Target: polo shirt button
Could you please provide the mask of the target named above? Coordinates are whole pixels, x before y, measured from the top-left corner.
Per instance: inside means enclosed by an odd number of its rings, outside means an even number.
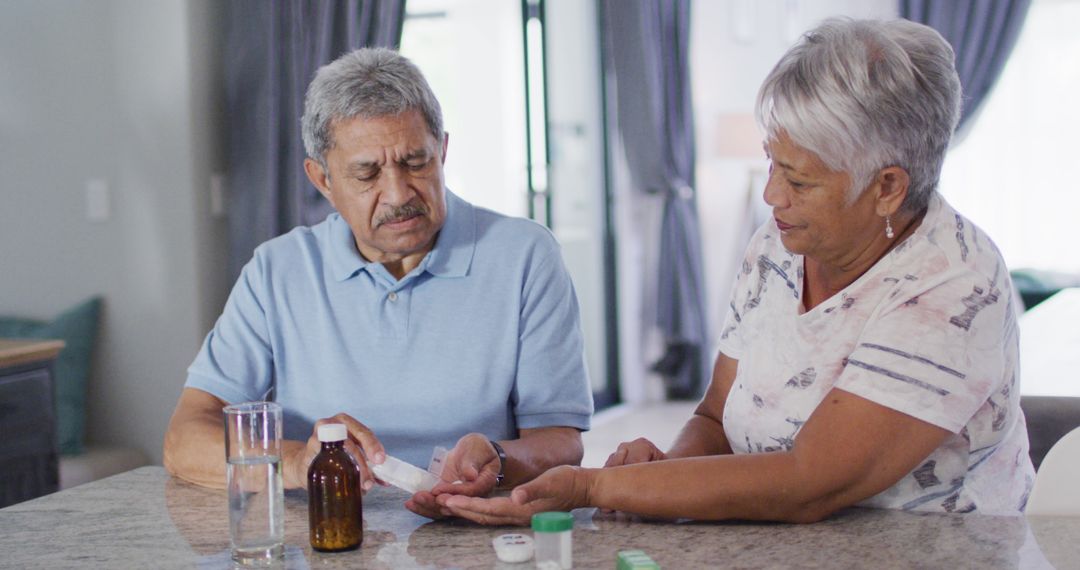
[[[388,295],[388,299],[393,302],[397,300],[398,296],[397,296],[396,292],[390,292]]]

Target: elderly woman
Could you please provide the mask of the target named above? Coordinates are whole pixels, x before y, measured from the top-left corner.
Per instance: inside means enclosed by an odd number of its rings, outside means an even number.
[[[767,134],[765,147],[772,164],[764,196],[775,216],[752,239],[735,284],[710,388],[668,452],[643,439],[620,445],[603,469],[557,467],[502,498],[439,497],[445,512],[487,523],[525,523],[533,512],[591,506],[664,517],[812,522],[852,505],[922,511],[998,514],[1021,514],[1033,480],[1024,419],[1019,407],[1017,326],[1010,277],[999,251],[984,233],[950,207],[936,191],[940,170],[959,115],[960,89],[952,48],[931,28],[910,22],[830,20],[804,36],[776,65],[760,90],[756,113]]]

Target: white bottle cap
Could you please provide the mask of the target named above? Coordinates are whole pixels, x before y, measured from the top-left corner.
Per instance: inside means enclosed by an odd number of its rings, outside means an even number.
[[[420,491],[429,491],[439,482],[439,478],[434,475],[411,464],[386,454],[383,464],[368,463],[368,466],[378,479],[399,488],[414,494]]]
[[[504,534],[493,539],[492,543],[499,561],[510,563],[517,563],[527,561],[533,557],[534,549],[534,542],[532,537],[522,534]]]
[[[348,436],[347,428],[344,424],[338,423],[326,424],[322,425],[317,428],[317,437],[320,442],[331,442],[344,441]]]

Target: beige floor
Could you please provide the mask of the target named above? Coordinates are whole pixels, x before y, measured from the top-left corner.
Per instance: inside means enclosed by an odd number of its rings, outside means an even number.
[[[672,402],[637,406],[623,405],[599,412],[593,419],[591,430],[583,434],[585,453],[582,465],[588,467],[602,466],[608,457],[617,447],[619,443],[642,437],[649,439],[660,448],[666,450],[696,406],[696,402]]]

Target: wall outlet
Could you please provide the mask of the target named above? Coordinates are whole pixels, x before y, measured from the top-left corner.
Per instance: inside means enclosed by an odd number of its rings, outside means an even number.
[[[96,179],[86,181],[86,212],[87,220],[91,222],[104,222],[110,219],[111,214],[109,190],[108,183],[104,180]]]

